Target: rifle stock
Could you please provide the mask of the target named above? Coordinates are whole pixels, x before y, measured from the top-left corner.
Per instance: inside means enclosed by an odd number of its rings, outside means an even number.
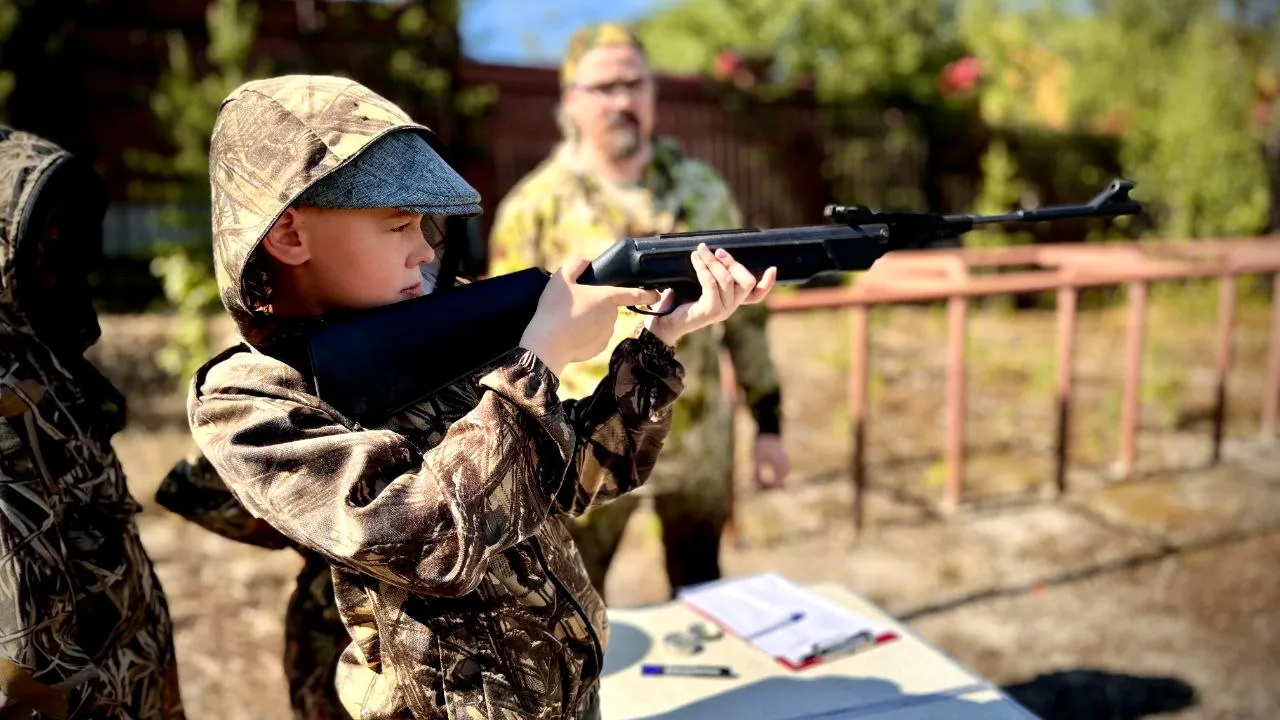
[[[458,286],[446,292],[435,293],[365,312],[322,322],[308,333],[309,357],[317,395],[352,419],[367,425],[376,424],[448,385],[497,362],[515,348],[533,315],[550,275],[539,268],[529,268],[518,272]]]
[[[323,320],[307,335],[310,369],[319,397],[361,424],[375,425],[460,379],[483,371],[515,350],[551,275],[541,268],[528,268],[376,309]],[[957,236],[981,224],[1047,221],[1137,214],[1142,207],[1127,196],[1135,183],[1118,178],[1086,204],[1047,207],[991,216],[884,213],[857,206],[827,206],[825,213],[833,224],[773,229],[751,228],[664,234],[650,237],[620,239],[597,257],[578,280],[581,284],[674,289],[679,303],[695,300],[701,293],[689,254],[701,243],[727,250],[758,277],[770,267],[777,267],[779,284],[802,283],[824,273],[867,270],[886,253],[903,247],[918,247]]]

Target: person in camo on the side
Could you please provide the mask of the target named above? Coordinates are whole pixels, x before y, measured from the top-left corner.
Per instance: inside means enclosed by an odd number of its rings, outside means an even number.
[[[0,126],[0,718],[51,718],[97,720],[179,720],[183,717],[169,608],[134,519],[142,509],[131,494],[111,440],[126,424],[124,397],[83,355],[100,337],[88,276],[101,256],[106,190],[90,164],[41,137]]]

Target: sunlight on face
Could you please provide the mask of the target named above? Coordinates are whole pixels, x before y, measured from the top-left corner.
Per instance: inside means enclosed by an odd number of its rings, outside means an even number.
[[[437,250],[428,239],[423,227],[434,228],[434,219],[394,209],[327,209],[307,208],[301,211],[302,219],[299,231],[310,252],[310,260],[298,269],[306,274],[306,285],[314,289],[322,305],[329,310],[362,309],[381,306],[416,297],[430,289],[424,286],[423,267],[437,260]]]

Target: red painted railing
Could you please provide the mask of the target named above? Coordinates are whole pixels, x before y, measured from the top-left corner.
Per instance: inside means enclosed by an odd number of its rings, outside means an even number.
[[[851,474],[854,486],[854,531],[863,527],[863,501],[866,484],[866,452],[869,310],[872,306],[912,302],[946,302],[948,306],[948,337],[945,450],[946,478],[944,507],[956,507],[964,497],[966,369],[965,354],[968,305],[972,298],[1050,291],[1057,292],[1057,362],[1055,388],[1057,410],[1055,482],[1059,492],[1065,491],[1078,293],[1083,288],[1127,286],[1129,307],[1120,425],[1119,471],[1125,479],[1133,476],[1140,409],[1143,346],[1149,286],[1155,282],[1197,278],[1218,278],[1220,286],[1216,403],[1213,428],[1213,461],[1219,460],[1226,415],[1226,384],[1232,361],[1232,332],[1237,306],[1237,277],[1248,274],[1269,274],[1275,277],[1266,388],[1261,420],[1262,436],[1274,439],[1280,410],[1280,237],[1242,239],[1022,246],[1004,248],[904,251],[888,254],[851,287],[806,290],[770,299],[769,306],[776,313],[837,309],[851,310],[849,389],[852,436]],[[972,275],[972,268],[1007,268],[1019,266],[1036,268],[989,275]]]

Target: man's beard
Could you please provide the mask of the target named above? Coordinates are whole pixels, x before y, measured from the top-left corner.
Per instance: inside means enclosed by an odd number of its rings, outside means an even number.
[[[606,130],[604,139],[605,151],[611,160],[624,160],[635,156],[643,147],[646,139],[642,134],[639,120],[634,114],[627,112],[619,112],[612,117]]]

